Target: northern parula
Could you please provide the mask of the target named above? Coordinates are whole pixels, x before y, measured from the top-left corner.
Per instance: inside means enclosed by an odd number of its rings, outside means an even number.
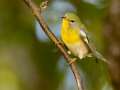
[[[80,59],[83,59],[85,57],[90,55],[90,54],[98,59],[103,60],[103,61],[108,63],[108,62],[100,53],[96,51],[95,47],[93,47],[93,46],[90,39],[89,34],[87,31],[87,30],[84,25],[85,24],[82,24],[78,16],[73,13],[69,12],[65,14],[62,18],[61,34],[61,38],[66,47],[70,50],[70,52],[76,56]],[[71,63],[74,61],[69,62]]]

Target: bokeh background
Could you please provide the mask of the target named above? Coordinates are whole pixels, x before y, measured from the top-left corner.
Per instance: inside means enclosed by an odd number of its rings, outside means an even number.
[[[41,29],[39,25],[33,16],[31,12],[24,3],[23,0],[0,0],[0,90],[77,90],[76,84],[72,73],[68,65],[59,51],[51,41],[47,37]],[[61,19],[60,17],[64,15],[64,13],[71,11],[75,12],[79,16],[81,20],[86,26],[91,34],[94,44],[98,50],[100,52],[113,64],[107,65],[101,61],[96,62],[95,58],[89,60],[77,61],[78,65],[82,78],[84,84],[85,90],[120,90],[120,69],[119,71],[120,65],[120,0],[49,0],[49,4],[47,9],[43,12],[42,16],[43,15],[48,25],[58,38],[60,38],[59,34],[60,34]],[[34,0],[38,5],[44,0]]]

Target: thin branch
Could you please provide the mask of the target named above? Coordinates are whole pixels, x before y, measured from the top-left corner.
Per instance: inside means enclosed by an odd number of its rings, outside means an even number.
[[[58,48],[60,50],[68,64],[72,59],[73,58],[70,58],[66,51],[65,52],[64,48],[62,44],[60,44],[60,42],[56,37],[51,31],[50,28],[49,28],[41,14],[40,9],[35,3],[30,0],[24,0],[24,1],[28,7],[32,10],[33,14],[39,23],[42,28],[42,29],[46,34]],[[83,84],[81,80],[80,75],[77,68],[75,61],[74,63],[70,64],[69,65],[74,75],[78,88],[78,90],[85,90],[83,88]]]

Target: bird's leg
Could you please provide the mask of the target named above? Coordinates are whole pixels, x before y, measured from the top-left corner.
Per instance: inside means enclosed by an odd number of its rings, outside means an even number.
[[[76,61],[78,59],[76,58],[72,58],[72,59],[69,63],[70,65]]]

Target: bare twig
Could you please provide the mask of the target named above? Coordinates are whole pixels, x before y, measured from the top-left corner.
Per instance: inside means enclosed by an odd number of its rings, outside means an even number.
[[[41,14],[40,9],[35,3],[30,0],[24,0],[24,1],[31,10],[32,10],[33,14],[39,23],[42,28],[42,29],[46,34],[54,43],[58,48],[64,56],[66,61],[69,63],[72,59],[73,58],[70,58],[66,51],[65,52],[64,48],[60,43],[60,42],[56,37],[51,31],[50,28],[49,28]],[[77,69],[76,63],[75,62],[71,64],[69,64],[72,71],[74,75],[78,88],[78,90],[83,90],[83,84],[81,80],[80,75]]]

